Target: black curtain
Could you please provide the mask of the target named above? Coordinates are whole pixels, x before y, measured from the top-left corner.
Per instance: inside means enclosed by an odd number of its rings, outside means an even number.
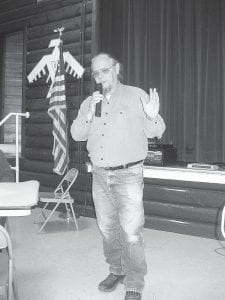
[[[148,91],[150,87],[157,87],[160,93],[161,105],[160,112],[166,122],[167,128],[163,138],[163,143],[173,143],[177,147],[179,160],[188,162],[193,161],[209,163],[225,162],[225,138],[224,134],[225,122],[224,90],[225,86],[225,0],[100,0],[101,29],[101,51],[109,53],[119,60],[124,68],[124,83],[138,86]]]

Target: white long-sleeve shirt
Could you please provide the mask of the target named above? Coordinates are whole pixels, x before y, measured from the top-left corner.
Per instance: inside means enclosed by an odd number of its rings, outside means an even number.
[[[86,98],[81,105],[77,118],[73,122],[71,128],[71,134],[74,140],[79,141],[87,141],[87,148],[91,161],[95,166],[102,167],[111,167],[146,159],[148,147],[148,138],[161,137],[165,129],[165,123],[159,114],[153,120],[144,112],[140,97],[145,98],[147,103],[150,97],[140,88],[124,85],[119,83],[117,88],[108,100],[106,96],[102,102],[101,117],[93,117],[92,121],[88,121],[87,117],[89,109],[89,105],[91,97]]]

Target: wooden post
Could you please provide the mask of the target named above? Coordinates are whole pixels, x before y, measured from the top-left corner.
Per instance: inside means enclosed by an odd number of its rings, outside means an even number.
[[[92,20],[92,56],[94,56],[99,53],[100,49],[100,1],[98,0],[93,0]]]

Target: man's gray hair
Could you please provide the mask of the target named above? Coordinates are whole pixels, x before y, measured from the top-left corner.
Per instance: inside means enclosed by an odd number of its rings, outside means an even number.
[[[94,57],[93,57],[91,61],[91,65],[93,65],[93,64],[96,59],[100,57],[104,57],[112,60],[113,64],[119,63],[116,59],[109,54],[103,52],[101,53],[100,53]]]

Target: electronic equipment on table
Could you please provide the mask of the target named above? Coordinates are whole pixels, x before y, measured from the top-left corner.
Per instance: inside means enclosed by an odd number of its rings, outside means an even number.
[[[160,144],[157,138],[153,139],[148,139],[148,151],[146,159],[144,160],[144,164],[147,165],[155,165],[162,166],[173,165],[177,163],[177,149],[171,144]]]
[[[217,170],[220,168],[216,165],[211,164],[197,163],[189,163],[188,165],[187,163],[187,168],[192,169],[207,170]]]

